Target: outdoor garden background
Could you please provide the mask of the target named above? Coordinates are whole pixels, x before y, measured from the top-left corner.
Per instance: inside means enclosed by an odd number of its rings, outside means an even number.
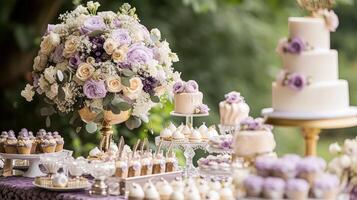
[[[301,16],[307,14],[299,8],[295,0],[137,0],[133,1],[111,0],[102,0],[100,10],[111,10],[116,11],[122,3],[127,2],[136,8],[142,23],[149,28],[158,27],[170,44],[172,50],[178,54],[180,61],[173,66],[181,72],[183,80],[196,79],[200,86],[200,90],[204,93],[204,100],[211,109],[210,116],[197,120],[197,124],[205,120],[207,125],[219,124],[218,102],[222,100],[225,93],[234,90],[240,91],[250,106],[252,116],[259,117],[261,109],[271,105],[271,84],[281,66],[279,57],[274,51],[279,38],[287,35],[287,17],[292,16]],[[1,46],[0,69],[0,130],[13,129],[17,131],[24,127],[34,131],[46,127],[45,118],[40,115],[38,97],[33,103],[28,103],[19,94],[27,82],[30,81],[33,58],[38,50],[41,36],[46,29],[48,23],[57,23],[57,18],[59,14],[72,8],[81,1],[61,0],[29,0],[25,1],[17,0],[1,0],[0,5],[0,42]],[[340,25],[336,33],[332,33],[331,40],[332,48],[339,50],[339,61],[340,77],[349,81],[351,105],[357,105],[357,0],[339,0],[336,5],[335,10],[340,19]],[[86,155],[98,142],[99,134],[89,134],[83,128],[78,134],[69,123],[69,116],[53,116],[51,120],[51,127],[47,130],[58,130],[65,138],[65,148],[74,150],[76,155]],[[159,107],[154,109],[150,118],[150,123],[142,125],[141,128],[131,131],[120,125],[116,128],[116,142],[119,134],[124,136],[127,143],[132,144],[139,138],[151,137],[151,141],[172,118],[179,125],[181,119],[169,116],[173,104],[168,102],[163,108]],[[298,129],[276,127],[274,131],[277,144],[277,151],[279,155],[290,152],[303,153],[303,140]],[[328,145],[334,141],[342,142],[346,138],[351,138],[357,136],[357,127],[348,129],[324,131],[320,138],[318,154],[329,160]]]

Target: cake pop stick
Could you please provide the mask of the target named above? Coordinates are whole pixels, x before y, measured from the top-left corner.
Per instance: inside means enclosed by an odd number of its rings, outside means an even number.
[[[160,152],[162,144],[162,141],[160,141],[157,149],[156,148],[155,157],[157,157],[159,152]]]
[[[133,157],[134,157],[139,145],[141,140],[139,138],[135,145],[133,149],[132,156]]]
[[[119,151],[118,155],[118,159],[121,159],[122,158],[122,154],[124,146],[125,141],[124,140],[123,136],[121,136],[121,137],[118,144],[118,153]]]

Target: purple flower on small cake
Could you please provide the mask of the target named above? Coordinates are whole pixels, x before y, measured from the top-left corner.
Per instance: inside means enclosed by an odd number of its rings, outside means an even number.
[[[237,103],[244,101],[244,97],[241,96],[239,92],[233,91],[225,95],[225,101],[230,104]]]
[[[209,109],[210,110],[208,106],[206,104],[202,104],[198,106],[197,107],[195,110],[195,114],[205,114],[209,113]]]
[[[193,80],[190,80],[186,82],[182,81],[180,81],[176,82],[173,86],[173,91],[175,94],[186,93],[194,93],[199,91],[199,88],[197,82]]]
[[[243,131],[249,131],[264,130],[268,130],[268,131],[272,130],[273,127],[271,125],[265,124],[264,123],[264,119],[260,118],[257,118],[255,119],[251,117],[247,117],[247,118],[243,120],[240,124],[240,130]]]

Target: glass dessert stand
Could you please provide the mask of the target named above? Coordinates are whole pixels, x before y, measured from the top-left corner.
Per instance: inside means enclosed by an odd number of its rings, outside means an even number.
[[[12,176],[13,167],[12,164],[12,160],[16,159],[23,160],[28,160],[29,162],[29,167],[25,173],[22,175],[25,177],[29,177],[33,178],[39,176],[44,176],[45,174],[41,171],[39,166],[40,164],[40,157],[45,154],[14,154],[0,153],[0,157],[4,159],[5,159],[3,174],[3,176]],[[51,153],[45,153],[49,155],[67,156],[71,156],[72,152],[72,151],[67,150],[63,150],[63,151]]]
[[[207,142],[198,142],[178,141],[169,141],[161,140],[160,136],[155,137],[155,143],[157,146],[161,142],[162,147],[168,148],[171,146],[173,147],[171,148],[182,149],[180,150],[184,151],[185,161],[184,175],[188,177],[194,177],[199,176],[199,172],[197,168],[193,165],[193,159],[195,155],[195,150],[199,149],[206,150],[207,150],[208,144]]]
[[[317,144],[321,130],[326,129],[335,129],[352,127],[357,126],[357,107],[350,107],[349,110],[342,112],[318,114],[308,113],[293,113],[279,112],[275,111],[271,108],[267,108],[262,110],[262,114],[266,119],[266,123],[279,126],[283,126],[298,127],[302,129],[302,134],[304,138],[305,144],[305,155],[308,156],[312,155],[316,155]]]
[[[239,128],[239,125],[234,126],[230,125],[225,125],[219,124],[218,126],[220,134],[224,135],[225,134],[234,134],[235,132],[235,131],[239,130],[240,126]]]
[[[211,154],[233,154],[233,149],[221,149],[215,148],[209,145],[208,144],[207,151]]]

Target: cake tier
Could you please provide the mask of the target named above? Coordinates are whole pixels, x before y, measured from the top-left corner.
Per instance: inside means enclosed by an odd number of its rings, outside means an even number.
[[[200,92],[195,92],[197,93],[185,93],[175,94],[174,97],[174,110],[176,113],[187,114],[194,114],[197,107],[202,104],[203,96],[204,95]]]
[[[276,145],[273,134],[269,131],[264,131],[258,130],[260,131],[240,131],[235,133],[234,142],[233,141],[234,152],[236,156],[242,157],[253,156],[266,153],[269,153],[273,151]]]
[[[311,51],[305,51],[300,54],[282,54],[282,58],[283,66],[284,70],[291,73],[296,72],[306,76],[306,77],[310,77],[312,82],[323,81],[333,81],[338,80],[338,52],[335,50],[315,50]]]
[[[300,37],[303,41],[307,42],[309,46],[313,47],[315,49],[330,49],[330,32],[327,28],[325,22],[323,18],[301,17],[289,17],[289,37],[291,38],[296,37]]]
[[[299,91],[294,90],[288,87],[283,86],[274,82],[272,86],[272,106],[274,110],[288,112],[298,112],[315,113],[319,113],[348,110],[349,106],[349,99],[348,82],[344,80],[338,80],[336,81],[315,83],[308,86]]]
[[[235,126],[240,124],[241,121],[249,116],[249,107],[246,103],[242,102],[240,103],[236,103],[230,104],[225,101],[223,101],[219,103],[220,120],[221,125]]]

